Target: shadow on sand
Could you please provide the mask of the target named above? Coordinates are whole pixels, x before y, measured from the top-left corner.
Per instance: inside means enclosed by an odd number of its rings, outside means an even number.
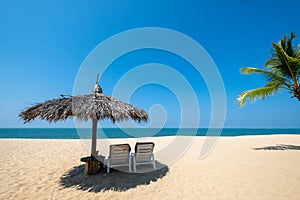
[[[79,190],[87,191],[92,192],[97,192],[109,190],[120,191],[125,191],[129,189],[137,187],[139,185],[147,185],[151,183],[151,182],[155,182],[159,179],[165,176],[169,170],[167,166],[157,162],[158,170],[142,173],[131,173],[120,171],[114,170],[113,168],[109,174],[105,173],[105,169],[103,167],[98,174],[94,175],[90,175],[88,176],[84,174],[84,170],[85,166],[83,165],[76,166],[74,167],[60,178],[60,183],[64,188],[75,187]]]
[[[292,145],[278,144],[274,146],[269,146],[257,148],[252,148],[255,150],[300,150],[300,146]]]

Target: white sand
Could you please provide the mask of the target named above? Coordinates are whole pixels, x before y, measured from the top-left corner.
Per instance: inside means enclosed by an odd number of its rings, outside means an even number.
[[[79,161],[81,157],[87,156],[88,152],[79,140],[58,140],[0,139],[1,160],[0,171],[0,199],[136,199],[300,199],[300,135],[278,135],[271,136],[224,137],[220,139],[212,152],[203,160],[199,160],[199,154],[204,137],[197,137],[189,150],[175,162],[160,170],[146,174],[131,174],[115,171],[109,174],[103,173],[91,176],[85,176],[83,164]],[[294,145],[297,149],[281,150],[258,150],[252,149],[270,146],[276,146],[277,144]],[[155,149],[160,150],[168,146],[168,142],[173,140],[173,137],[155,138]],[[116,140],[115,142],[128,142],[133,146],[136,140]],[[100,152],[104,154],[109,148],[101,146]]]

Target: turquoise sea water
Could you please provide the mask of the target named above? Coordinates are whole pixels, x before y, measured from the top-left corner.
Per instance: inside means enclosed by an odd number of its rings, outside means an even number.
[[[91,129],[85,129],[65,128],[0,128],[0,138],[20,138],[43,139],[70,139],[91,138]],[[208,129],[203,128],[197,129],[190,129],[186,128],[182,129],[171,128],[157,129],[142,128],[138,129],[125,129],[123,130],[115,128],[103,128],[98,130],[97,138],[124,138],[147,137],[171,136],[180,135],[191,135],[204,136],[208,134]],[[244,129],[230,128],[226,128],[221,130],[221,136],[233,136],[256,135],[261,135],[284,134],[300,134],[300,129]],[[219,135],[220,129],[210,129],[210,135]]]

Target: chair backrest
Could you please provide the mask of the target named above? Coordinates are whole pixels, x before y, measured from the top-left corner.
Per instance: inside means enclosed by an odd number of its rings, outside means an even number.
[[[135,146],[135,154],[137,162],[140,162],[147,161],[151,160],[151,158],[155,144],[152,142],[137,142]]]
[[[130,145],[128,144],[116,144],[114,145],[110,145],[110,163],[114,165],[118,165],[125,164],[129,163],[129,154],[131,150]]]

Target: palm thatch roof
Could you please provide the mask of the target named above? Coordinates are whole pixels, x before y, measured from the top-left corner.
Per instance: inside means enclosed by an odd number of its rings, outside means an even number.
[[[39,103],[32,106],[22,111],[19,115],[24,121],[26,123],[38,117],[44,120],[51,122],[55,122],[61,120],[65,120],[70,117],[76,117],[77,119],[86,121],[89,119],[95,119],[99,120],[106,119],[110,119],[114,122],[127,120],[131,118],[139,122],[144,121],[146,122],[148,117],[146,112],[143,110],[126,103],[120,101],[120,100],[107,96],[102,93],[95,93],[91,94],[77,96],[72,96],[68,97],[64,96],[61,98],[49,100],[43,103]]]

